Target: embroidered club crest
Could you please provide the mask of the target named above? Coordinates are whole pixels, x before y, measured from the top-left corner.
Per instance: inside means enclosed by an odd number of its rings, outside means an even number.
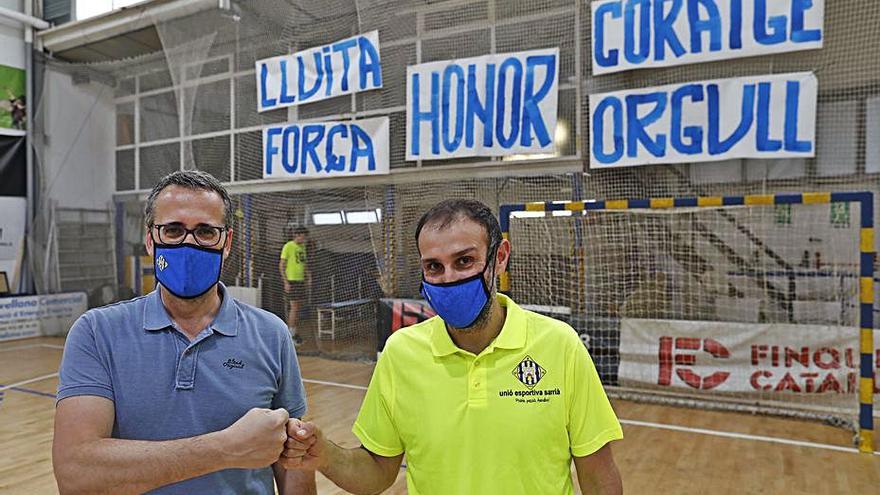
[[[513,369],[512,373],[521,383],[530,389],[534,388],[546,373],[546,370],[543,368],[528,355]]]

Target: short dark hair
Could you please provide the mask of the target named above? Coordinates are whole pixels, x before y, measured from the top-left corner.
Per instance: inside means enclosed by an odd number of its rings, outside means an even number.
[[[222,198],[224,205],[224,225],[228,227],[234,213],[231,200],[227,191],[216,178],[207,172],[196,170],[185,170],[174,172],[163,177],[154,187],[148,197],[144,211],[145,217],[145,223],[148,228],[153,226],[156,197],[168,186],[178,186],[192,190],[203,190],[216,192]]]
[[[302,234],[303,235],[307,235],[308,231],[306,227],[302,226],[298,226],[294,228],[293,233],[294,236]]]
[[[443,229],[452,223],[462,218],[467,218],[481,225],[487,234],[488,246],[490,250],[499,245],[502,239],[502,234],[498,220],[490,208],[481,202],[470,199],[448,199],[433,206],[422,216],[417,225],[415,235],[417,249],[420,234],[424,226],[429,223],[437,223],[439,229]]]

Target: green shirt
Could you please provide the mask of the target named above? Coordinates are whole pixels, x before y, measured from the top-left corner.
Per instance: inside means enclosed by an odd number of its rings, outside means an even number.
[[[286,274],[287,281],[305,281],[306,249],[304,244],[299,244],[295,241],[289,241],[284,246],[281,253],[281,259],[286,260],[286,264],[285,268]]]
[[[587,456],[611,441],[622,438],[622,429],[607,398],[591,358],[575,331],[568,324],[522,309],[506,296],[498,295],[499,302],[507,308],[506,321],[499,336],[477,356],[455,346],[439,316],[393,333],[376,367],[353,431],[367,449],[387,458],[406,452],[408,492],[412,495],[443,494],[493,494],[566,495],[574,493],[570,472],[572,456]]]

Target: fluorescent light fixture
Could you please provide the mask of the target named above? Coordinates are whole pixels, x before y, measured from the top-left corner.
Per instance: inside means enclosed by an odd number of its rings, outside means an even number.
[[[316,213],[312,215],[314,225],[340,225],[344,223],[343,221],[342,212],[327,212],[325,213]]]

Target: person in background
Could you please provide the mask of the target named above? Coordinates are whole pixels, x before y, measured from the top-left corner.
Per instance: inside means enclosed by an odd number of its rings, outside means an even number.
[[[307,228],[298,225],[293,232],[293,239],[287,242],[282,248],[279,265],[279,271],[284,282],[284,290],[288,303],[288,309],[287,325],[294,342],[298,345],[302,344],[302,339],[297,330],[297,326],[299,322],[299,314],[307,296],[307,287],[309,273],[307,267]]]

